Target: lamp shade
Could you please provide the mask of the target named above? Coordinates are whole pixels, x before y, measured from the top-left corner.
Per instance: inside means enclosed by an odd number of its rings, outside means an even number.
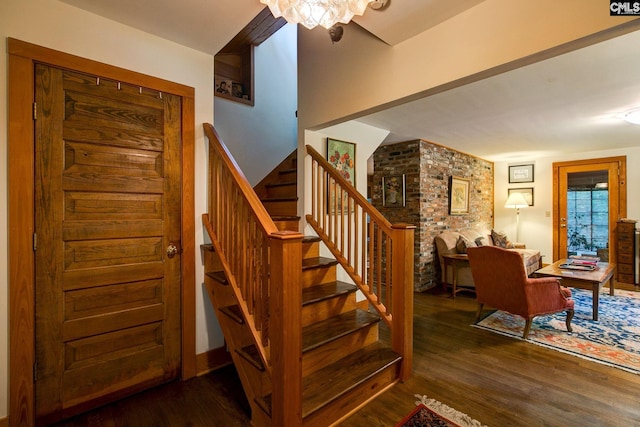
[[[514,208],[512,209],[526,208],[529,206],[522,193],[516,192],[512,192],[509,196],[505,204],[505,208]]]
[[[362,15],[371,0],[260,0],[261,3],[268,5],[272,13],[276,18],[282,16],[288,23],[299,23],[310,29],[320,25],[328,29],[338,22],[346,24],[352,19],[354,15]]]

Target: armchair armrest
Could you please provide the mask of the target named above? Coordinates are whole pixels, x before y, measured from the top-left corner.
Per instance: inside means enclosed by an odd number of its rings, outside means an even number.
[[[563,292],[559,279],[554,277],[545,277],[541,278],[527,278],[524,288],[528,305],[531,312],[536,312],[541,314],[545,313],[558,311],[567,306],[568,302],[567,295]]]

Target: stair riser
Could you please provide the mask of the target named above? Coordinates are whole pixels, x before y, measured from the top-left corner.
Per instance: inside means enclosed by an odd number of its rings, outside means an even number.
[[[302,275],[302,284],[303,288],[310,287],[319,284],[330,282],[336,280],[336,270],[335,266],[329,266],[327,267],[321,267],[310,269],[303,270]]]
[[[297,216],[297,201],[266,201],[263,203],[268,213],[273,216]]]
[[[214,298],[219,307],[223,307],[236,304],[237,302],[234,295],[231,286],[221,284],[220,282],[212,278],[205,276],[205,282],[207,285],[207,287],[213,291],[213,295],[210,295],[210,298]]]
[[[307,243],[303,243],[302,248],[302,255],[303,259],[314,258],[319,256],[319,242],[311,242]]]
[[[378,324],[376,323],[362,328],[343,337],[339,338],[317,348],[304,353],[302,365],[303,373],[303,377],[333,363],[365,346],[373,343],[378,340]]]
[[[351,293],[352,294],[341,295],[322,301],[302,307],[302,323],[303,327],[348,311],[354,310],[357,306],[355,298],[355,294]]]
[[[363,407],[372,400],[390,388],[398,382],[400,363],[395,363],[375,375],[344,394],[342,397],[307,416],[303,420],[304,427],[329,427],[336,426],[347,417]],[[327,420],[337,420],[333,423],[329,424]]]
[[[293,198],[297,197],[297,185],[294,183],[286,185],[271,186],[267,187],[267,197],[265,198],[269,198],[284,197]]]
[[[223,266],[217,253],[211,246],[209,250],[203,250],[204,260],[204,264],[209,269],[206,271],[223,271]]]
[[[278,230],[283,231],[299,231],[299,221],[274,221],[274,223],[278,229]]]

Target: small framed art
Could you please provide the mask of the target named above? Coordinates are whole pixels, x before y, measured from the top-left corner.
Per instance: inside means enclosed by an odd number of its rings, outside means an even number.
[[[404,207],[406,204],[405,193],[405,175],[390,176],[382,178],[382,195],[383,207],[389,208],[390,207]]]
[[[451,176],[449,182],[449,215],[461,215],[469,213],[470,182],[469,179]]]
[[[509,183],[523,183],[534,182],[534,164],[524,164],[520,165],[509,165]]]

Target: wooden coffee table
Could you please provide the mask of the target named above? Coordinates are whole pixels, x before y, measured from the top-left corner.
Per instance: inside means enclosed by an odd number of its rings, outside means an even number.
[[[571,287],[583,289],[591,289],[593,294],[593,320],[598,321],[598,315],[599,293],[605,283],[609,282],[609,294],[613,296],[614,294],[615,281],[614,277],[615,267],[614,263],[599,262],[597,270],[589,271],[584,271],[559,268],[561,264],[567,263],[567,259],[562,259],[533,273],[535,277],[557,277],[562,278],[562,285],[566,287]]]

